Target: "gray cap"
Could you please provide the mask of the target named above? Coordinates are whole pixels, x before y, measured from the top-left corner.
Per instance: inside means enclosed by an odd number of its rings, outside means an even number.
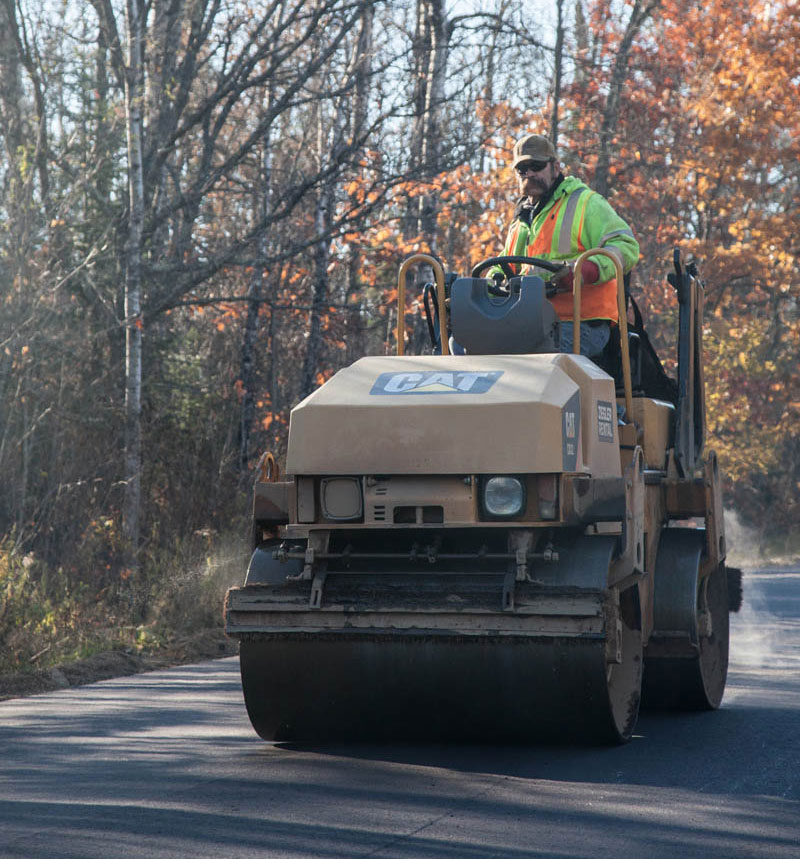
[[[557,157],[556,152],[550,140],[546,136],[535,134],[528,134],[517,141],[514,146],[513,151],[513,155],[512,168],[516,168],[518,165],[527,161],[542,161],[555,160]]]

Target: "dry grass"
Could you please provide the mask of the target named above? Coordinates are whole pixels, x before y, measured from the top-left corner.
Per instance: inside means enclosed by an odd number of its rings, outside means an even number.
[[[0,698],[14,697],[185,662],[235,654],[235,644],[224,636],[222,606],[226,589],[242,582],[249,554],[243,538],[202,533],[147,558],[135,574],[121,568],[115,579],[107,574],[96,577],[49,569],[31,555],[19,555],[5,545],[0,547]],[[98,582],[99,589],[90,587],[85,580]]]

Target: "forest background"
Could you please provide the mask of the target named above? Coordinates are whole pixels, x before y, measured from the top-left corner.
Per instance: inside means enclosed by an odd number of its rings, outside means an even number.
[[[460,273],[501,248],[517,189],[506,160],[514,139],[532,129],[554,137],[566,168],[605,195],[633,227],[642,248],[632,290],[668,367],[673,367],[677,301],[666,281],[674,246],[696,258],[707,283],[705,345],[709,438],[726,471],[726,502],[749,527],[756,548],[792,552],[800,518],[800,373],[798,369],[800,254],[800,18],[795,0],[554,0],[550,3],[341,0],[49,0],[0,0],[0,670],[39,665],[109,647],[156,648],[181,631],[219,627],[223,587],[241,580],[249,549],[248,512],[254,469],[263,450],[283,453],[291,406],[355,357],[392,351],[398,264],[411,251],[432,251]],[[425,346],[418,301],[408,306],[411,349]]]

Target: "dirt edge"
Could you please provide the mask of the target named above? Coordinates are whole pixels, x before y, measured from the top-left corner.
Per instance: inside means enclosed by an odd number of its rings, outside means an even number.
[[[222,631],[215,629],[197,632],[155,651],[134,652],[129,650],[111,650],[97,653],[84,659],[62,663],[46,668],[0,673],[0,701],[54,691],[119,677],[200,661],[237,655],[238,647],[235,641],[226,637]]]

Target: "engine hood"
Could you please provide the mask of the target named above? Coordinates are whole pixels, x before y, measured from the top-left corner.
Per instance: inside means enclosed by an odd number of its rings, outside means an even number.
[[[334,375],[330,380],[295,407],[291,414],[287,460],[288,474],[437,474],[586,472],[588,456],[602,455],[596,464],[602,473],[620,474],[615,419],[611,425],[612,437],[599,447],[595,442],[598,400],[609,405],[615,401],[613,381],[585,357],[551,354],[544,355],[394,356],[366,357]],[[589,430],[593,444],[586,450],[583,440]]]

